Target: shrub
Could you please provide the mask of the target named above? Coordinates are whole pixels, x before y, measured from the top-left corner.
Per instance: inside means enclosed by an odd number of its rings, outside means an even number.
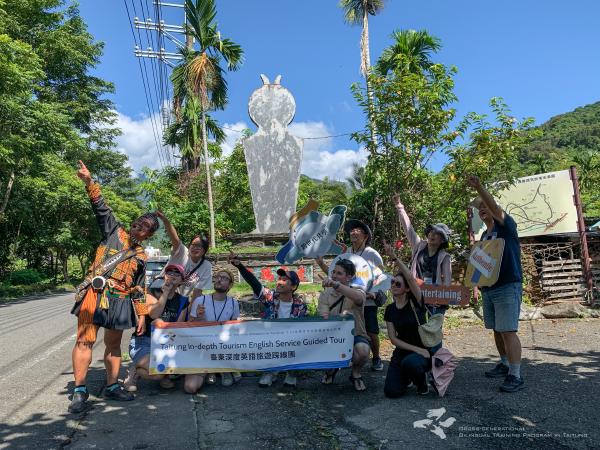
[[[23,270],[18,270],[11,273],[8,278],[10,283],[13,285],[29,285],[42,282],[42,276],[37,270],[33,269],[21,269]]]

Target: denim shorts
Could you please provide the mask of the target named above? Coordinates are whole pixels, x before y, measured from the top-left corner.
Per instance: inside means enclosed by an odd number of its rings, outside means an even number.
[[[129,347],[129,354],[132,361],[136,364],[145,356],[150,354],[151,346],[151,338],[143,335],[139,336],[133,335],[130,342]]]
[[[485,328],[494,330],[498,332],[504,332],[517,331],[518,327],[522,294],[522,282],[515,282],[502,285],[495,288],[482,290],[483,302],[483,312]]]

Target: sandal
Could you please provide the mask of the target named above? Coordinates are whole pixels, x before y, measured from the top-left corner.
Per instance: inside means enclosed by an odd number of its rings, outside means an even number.
[[[360,392],[367,390],[366,386],[363,381],[362,377],[358,377],[356,378],[351,375],[350,375],[349,379],[353,384],[355,391]]]
[[[329,369],[331,370],[326,370],[323,376],[322,380],[322,384],[330,385],[333,384],[335,377],[340,369]]]

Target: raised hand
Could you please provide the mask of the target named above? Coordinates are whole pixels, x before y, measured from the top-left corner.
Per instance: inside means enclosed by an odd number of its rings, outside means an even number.
[[[91,184],[92,180],[91,175],[89,171],[83,162],[83,161],[79,160],[79,164],[80,168],[77,172],[77,176],[87,185]]]
[[[383,240],[384,250],[384,254],[388,256],[389,258],[394,259],[396,258],[393,247],[385,240]]]
[[[466,181],[467,185],[475,189],[477,189],[481,187],[481,183],[480,180],[477,176],[473,175],[469,175],[466,177]]]
[[[158,209],[154,211],[154,214],[164,222],[166,220],[166,216],[165,215],[161,210]]]
[[[240,259],[239,258],[236,254],[235,255],[231,249],[228,251],[230,252],[228,256],[228,263],[236,267],[240,265],[241,263]]]
[[[402,202],[399,194],[394,194],[393,199],[394,206],[398,209],[403,208],[404,208],[404,206]]]

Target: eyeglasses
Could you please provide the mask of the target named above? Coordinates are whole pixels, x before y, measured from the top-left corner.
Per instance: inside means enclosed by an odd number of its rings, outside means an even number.
[[[231,278],[225,275],[215,275],[217,276],[213,276],[213,280],[217,281],[218,280],[222,280],[220,281],[226,280],[224,281],[232,282]]]
[[[392,286],[401,287],[405,286],[404,285],[404,282],[401,280],[392,280],[391,282]]]

